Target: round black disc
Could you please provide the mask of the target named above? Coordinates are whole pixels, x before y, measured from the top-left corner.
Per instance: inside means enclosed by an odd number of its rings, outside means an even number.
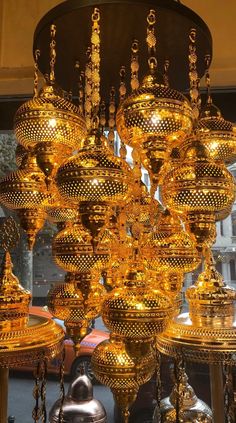
[[[119,72],[122,65],[126,66],[127,86],[129,90],[131,45],[134,38],[139,41],[140,80],[148,70],[147,61],[148,57],[146,43],[147,15],[150,9],[156,10],[157,57],[159,70],[163,73],[163,64],[166,59],[170,60],[169,74],[170,86],[184,92],[189,86],[189,67],[188,63],[189,43],[189,33],[192,28],[197,29],[197,38],[196,42],[198,59],[197,65],[199,76],[203,76],[205,69],[204,59],[206,54],[212,55],[212,39],[209,29],[202,19],[191,10],[174,0],[67,0],[55,7],[42,18],[35,31],[33,50],[40,49],[39,69],[44,74],[49,74],[49,58],[50,26],[53,22],[57,28],[56,39],[57,43],[56,48],[57,54],[55,71],[57,83],[66,91],[70,91],[75,86],[75,62],[79,61],[80,69],[84,71],[86,60],[86,49],[90,45],[91,31],[91,17],[94,7],[99,7],[101,15],[101,93],[102,99],[107,99],[111,86],[119,89]]]

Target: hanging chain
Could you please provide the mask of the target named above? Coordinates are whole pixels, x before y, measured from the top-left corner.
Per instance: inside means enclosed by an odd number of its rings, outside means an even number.
[[[125,66],[122,66],[120,70],[120,85],[119,89],[120,103],[123,101],[126,95],[127,89],[126,91],[126,86],[125,81],[126,71]]]
[[[101,131],[103,134],[104,130],[104,129],[106,125],[106,108],[105,103],[106,102],[102,101],[100,107],[100,123]]]
[[[134,40],[132,44],[131,52],[132,50],[131,59],[131,87],[132,91],[138,89],[139,87],[139,78],[138,80],[139,64],[138,57],[139,45],[137,40]]]
[[[201,100],[199,90],[199,79],[197,69],[197,64],[196,43],[196,29],[191,29],[189,37],[190,42],[189,47],[189,67],[190,89],[190,95],[193,112],[195,120],[197,120],[199,116],[199,111],[201,104]]]
[[[116,110],[115,103],[115,89],[113,86],[110,91],[109,113],[109,119],[108,123],[109,125],[109,129],[108,140],[113,151],[114,149],[114,144],[115,134],[114,130],[115,126],[115,114]]]
[[[56,49],[55,51],[56,43],[55,39],[56,33],[56,25],[52,24],[50,27],[51,42],[50,43],[50,74],[49,78],[50,82],[54,82],[55,80],[55,71],[56,53]]]
[[[85,75],[83,71],[80,72],[79,83],[79,107],[82,114],[84,113],[84,85]]]
[[[120,140],[119,156],[124,160],[126,160],[127,152],[126,146],[122,140]]]
[[[46,404],[46,395],[47,371],[47,363],[45,359],[41,364],[41,381],[42,379],[40,392],[41,400],[41,419],[42,423],[46,423],[47,419]]]
[[[155,344],[156,358],[156,399],[157,403],[156,407],[158,411],[157,418],[157,423],[160,423],[161,421],[161,416],[160,412],[161,404],[161,391],[162,387],[161,382],[161,355]]]
[[[93,114],[92,118],[96,117],[98,113],[100,101],[100,22],[99,24],[100,18],[100,13],[99,9],[95,7],[92,16],[92,25],[91,48],[91,56],[92,72],[91,76],[92,86],[92,92],[91,96],[92,106],[92,114]]]
[[[40,51],[38,48],[35,52],[35,56],[34,69],[34,98],[38,97],[38,87],[39,75],[38,60],[40,56]]]
[[[169,67],[170,63],[168,59],[166,59],[164,65],[164,73],[163,77],[164,79],[164,83],[168,88],[169,86],[169,73],[168,75]]]
[[[210,76],[209,69],[210,65],[211,57],[210,55],[206,55],[205,58],[206,70],[205,75],[205,79],[207,91],[207,102],[208,104],[212,104],[211,92],[210,87]]]
[[[91,120],[92,104],[91,100],[92,88],[92,74],[91,55],[91,48],[87,48],[87,62],[85,70],[85,90],[84,95],[85,93],[85,101],[84,105],[85,111],[85,118],[88,131],[91,127]]]
[[[147,17],[147,24],[148,22],[147,30],[146,43],[147,43],[149,59],[148,58],[149,69],[151,73],[154,73],[157,68],[156,47],[157,40],[156,39],[154,26],[156,22],[156,14],[155,10],[151,9]]]
[[[59,373],[60,377],[60,405],[59,418],[58,423],[64,423],[63,414],[63,405],[65,397],[64,377],[64,372],[65,354],[65,347],[63,347],[61,358],[60,371]]]
[[[182,355],[178,355],[175,360],[174,367],[175,380],[176,400],[175,408],[176,410],[176,423],[181,423],[181,416],[183,400],[182,395],[184,395],[183,390],[181,392],[181,387],[182,377],[184,373],[184,363]]]
[[[226,364],[224,367],[225,380],[224,393],[224,404],[226,420],[226,423],[235,423],[235,413],[234,396],[233,381],[232,366]]]
[[[34,408],[32,412],[32,417],[35,423],[36,423],[39,421],[41,414],[41,409],[39,405],[40,397],[40,361],[37,365],[35,372],[35,382],[33,390],[33,396],[35,400],[35,404]]]

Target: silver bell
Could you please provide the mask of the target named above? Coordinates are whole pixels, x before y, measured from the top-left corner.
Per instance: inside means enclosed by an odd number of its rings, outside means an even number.
[[[213,421],[212,412],[208,405],[201,400],[197,398],[197,397],[193,389],[188,383],[188,378],[183,369],[180,379],[179,393],[180,397],[180,403],[179,418],[181,423],[212,423]],[[159,417],[161,416],[161,423],[175,423],[176,421],[177,386],[175,385],[169,397],[162,400],[160,406],[160,415],[158,408],[155,409],[153,419],[153,423],[159,423],[160,421]]]
[[[93,388],[92,384],[87,376],[83,374],[74,380],[69,386],[67,395],[65,397],[62,407],[62,423],[106,423],[107,421],[106,412],[101,402],[93,398]],[[49,415],[49,423],[59,423],[59,419],[60,409],[61,400],[59,398],[55,403],[51,409]]]

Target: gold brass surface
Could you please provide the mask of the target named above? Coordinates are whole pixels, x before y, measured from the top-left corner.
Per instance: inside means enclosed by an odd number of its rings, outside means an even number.
[[[193,113],[190,105],[187,99],[180,93],[168,87],[162,83],[159,83],[156,75],[147,75],[144,79],[139,89],[134,92],[122,102],[117,112],[116,121],[118,133],[123,141],[132,147],[142,148],[144,143],[149,143],[149,148],[155,145],[156,139],[163,139],[164,147],[160,147],[160,158],[163,158],[163,150],[166,150],[166,144],[170,146],[175,141],[180,140],[191,132]]]
[[[63,198],[71,200],[75,202],[87,201],[98,202],[104,202],[108,201],[110,204],[125,201],[129,193],[131,181],[131,170],[126,162],[117,156],[114,156],[113,152],[109,149],[107,141],[105,137],[101,135],[94,129],[86,138],[77,154],[70,158],[59,167],[56,177],[56,183],[59,191]]]
[[[71,150],[78,148],[86,133],[86,127],[84,118],[76,106],[63,98],[57,88],[52,84],[45,84],[38,96],[20,106],[16,113],[14,120],[14,129],[18,142],[25,147],[33,147],[40,143],[50,143],[61,144],[71,148]]]
[[[19,170],[11,173],[3,178],[0,182],[0,200],[8,209],[18,209],[35,208],[43,205],[44,201],[46,201],[48,196],[47,188],[45,182],[45,178],[43,172],[37,167],[36,156],[29,154],[23,162]]]
[[[94,269],[104,268],[110,259],[110,252],[106,242],[101,242],[95,247],[92,241],[92,238],[89,232],[79,223],[74,223],[69,225],[54,237],[52,245],[52,254],[56,263],[66,271],[71,272],[85,272]]]
[[[94,374],[99,381],[107,386],[112,390],[115,400],[122,410],[127,410],[134,401],[135,399],[140,385],[148,381],[152,376],[155,370],[155,358],[151,349],[141,356],[134,358],[128,352],[124,341],[123,339],[112,334],[110,336],[110,340],[105,340],[96,347],[92,356],[92,366]]]
[[[172,315],[174,310],[174,306],[171,300],[161,291],[153,287],[148,278],[137,263],[133,267],[128,270],[125,279],[124,286],[113,289],[106,297],[103,304],[102,317],[105,324],[111,331],[119,335],[135,339],[146,338],[163,331]]]
[[[200,263],[200,257],[196,247],[195,243],[188,233],[182,230],[182,231],[162,238],[163,232],[160,235],[158,240],[158,234],[152,233],[150,237],[148,238],[147,243],[142,250],[145,257],[145,264],[149,269],[157,271],[186,272],[193,271]]]
[[[45,173],[46,177],[50,178],[54,177],[57,170],[59,166],[71,153],[71,149],[65,145],[61,144],[56,144],[53,138],[53,141],[45,143],[43,142],[38,144],[35,148],[35,152],[37,160],[38,167]]]
[[[43,209],[39,208],[38,209],[34,208],[28,208],[24,209],[21,209],[17,210],[17,214],[20,222],[21,227],[26,231],[27,235],[27,241],[29,249],[30,250],[32,250],[34,245],[37,234],[43,227],[45,222],[45,216],[46,218],[45,212]]]
[[[57,355],[62,350],[64,335],[64,331],[53,320],[44,318],[39,316],[29,316],[29,305],[31,298],[31,293],[20,286],[18,279],[12,274],[12,265],[10,255],[6,251],[2,266],[0,278],[0,367],[15,367],[36,363],[41,360],[48,360]]]
[[[235,162],[236,158],[236,133],[233,126],[231,122],[227,121],[223,118],[219,109],[212,103],[207,103],[200,116],[197,126],[196,132],[199,139],[204,145],[207,149],[209,156],[210,157],[215,160],[219,160],[223,161],[228,164]]]
[[[207,157],[206,148],[198,141],[193,140],[190,147],[186,151],[184,159],[177,169],[174,169],[167,174],[162,189],[162,198],[166,206],[177,213],[183,214],[191,212],[213,212],[213,213],[222,211],[232,206],[235,198],[235,185],[234,178],[223,164],[219,162],[215,162]]]
[[[10,254],[6,251],[3,261],[1,269],[0,280],[0,327],[1,331],[9,332],[19,330],[23,328],[27,324],[28,320],[28,315],[29,305],[31,298],[31,293],[23,288],[20,284],[18,279],[12,272],[13,266],[11,260]]]
[[[53,316],[64,321],[67,333],[75,343],[80,342],[83,337],[87,335],[89,325],[91,321],[100,315],[103,302],[106,292],[105,288],[97,280],[92,274],[67,274],[65,278],[66,283],[57,285],[48,292],[48,307]]]
[[[235,309],[234,305],[236,298],[236,291],[232,288],[226,286],[220,274],[215,270],[211,256],[208,251],[205,260],[205,269],[199,276],[197,282],[187,290],[186,297],[189,303],[189,313],[183,313],[173,319],[168,326],[165,332],[157,336],[157,345],[159,350],[165,354],[175,356],[179,354],[183,355],[184,359],[191,361],[213,364],[221,363],[234,364],[236,357],[235,353],[236,349],[236,336]]]
[[[32,364],[36,364],[41,360],[49,360],[59,354],[63,347],[64,332],[62,328],[56,324],[53,320],[44,318],[39,316],[30,315],[29,318],[28,324],[20,329],[11,331],[0,331],[0,367],[9,367],[9,368],[22,366]]]

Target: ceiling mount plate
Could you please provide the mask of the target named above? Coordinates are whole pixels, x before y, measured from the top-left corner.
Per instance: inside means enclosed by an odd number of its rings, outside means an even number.
[[[127,81],[130,81],[130,67],[131,45],[134,38],[139,41],[140,80],[147,71],[147,49],[145,40],[147,25],[146,18],[150,9],[155,9],[157,21],[156,27],[157,41],[157,53],[159,70],[163,72],[163,65],[166,59],[170,60],[169,76],[170,86],[184,92],[189,86],[189,69],[188,65],[189,33],[192,28],[196,28],[197,34],[196,44],[198,59],[197,67],[199,75],[202,77],[205,71],[205,55],[209,53],[212,57],[212,39],[211,34],[207,26],[201,18],[191,10],[175,0],[67,0],[55,7],[44,16],[38,24],[35,32],[33,50],[40,49],[39,68],[43,74],[49,74],[49,57],[50,27],[52,23],[56,24],[57,30],[56,38],[57,44],[56,48],[57,54],[55,71],[57,83],[66,91],[70,91],[75,84],[75,62],[79,61],[81,71],[85,68],[87,48],[90,44],[91,30],[91,14],[95,6],[100,8],[101,18],[101,91],[103,99],[108,96],[111,86],[119,88],[119,72],[122,65],[126,66],[127,72]]]

